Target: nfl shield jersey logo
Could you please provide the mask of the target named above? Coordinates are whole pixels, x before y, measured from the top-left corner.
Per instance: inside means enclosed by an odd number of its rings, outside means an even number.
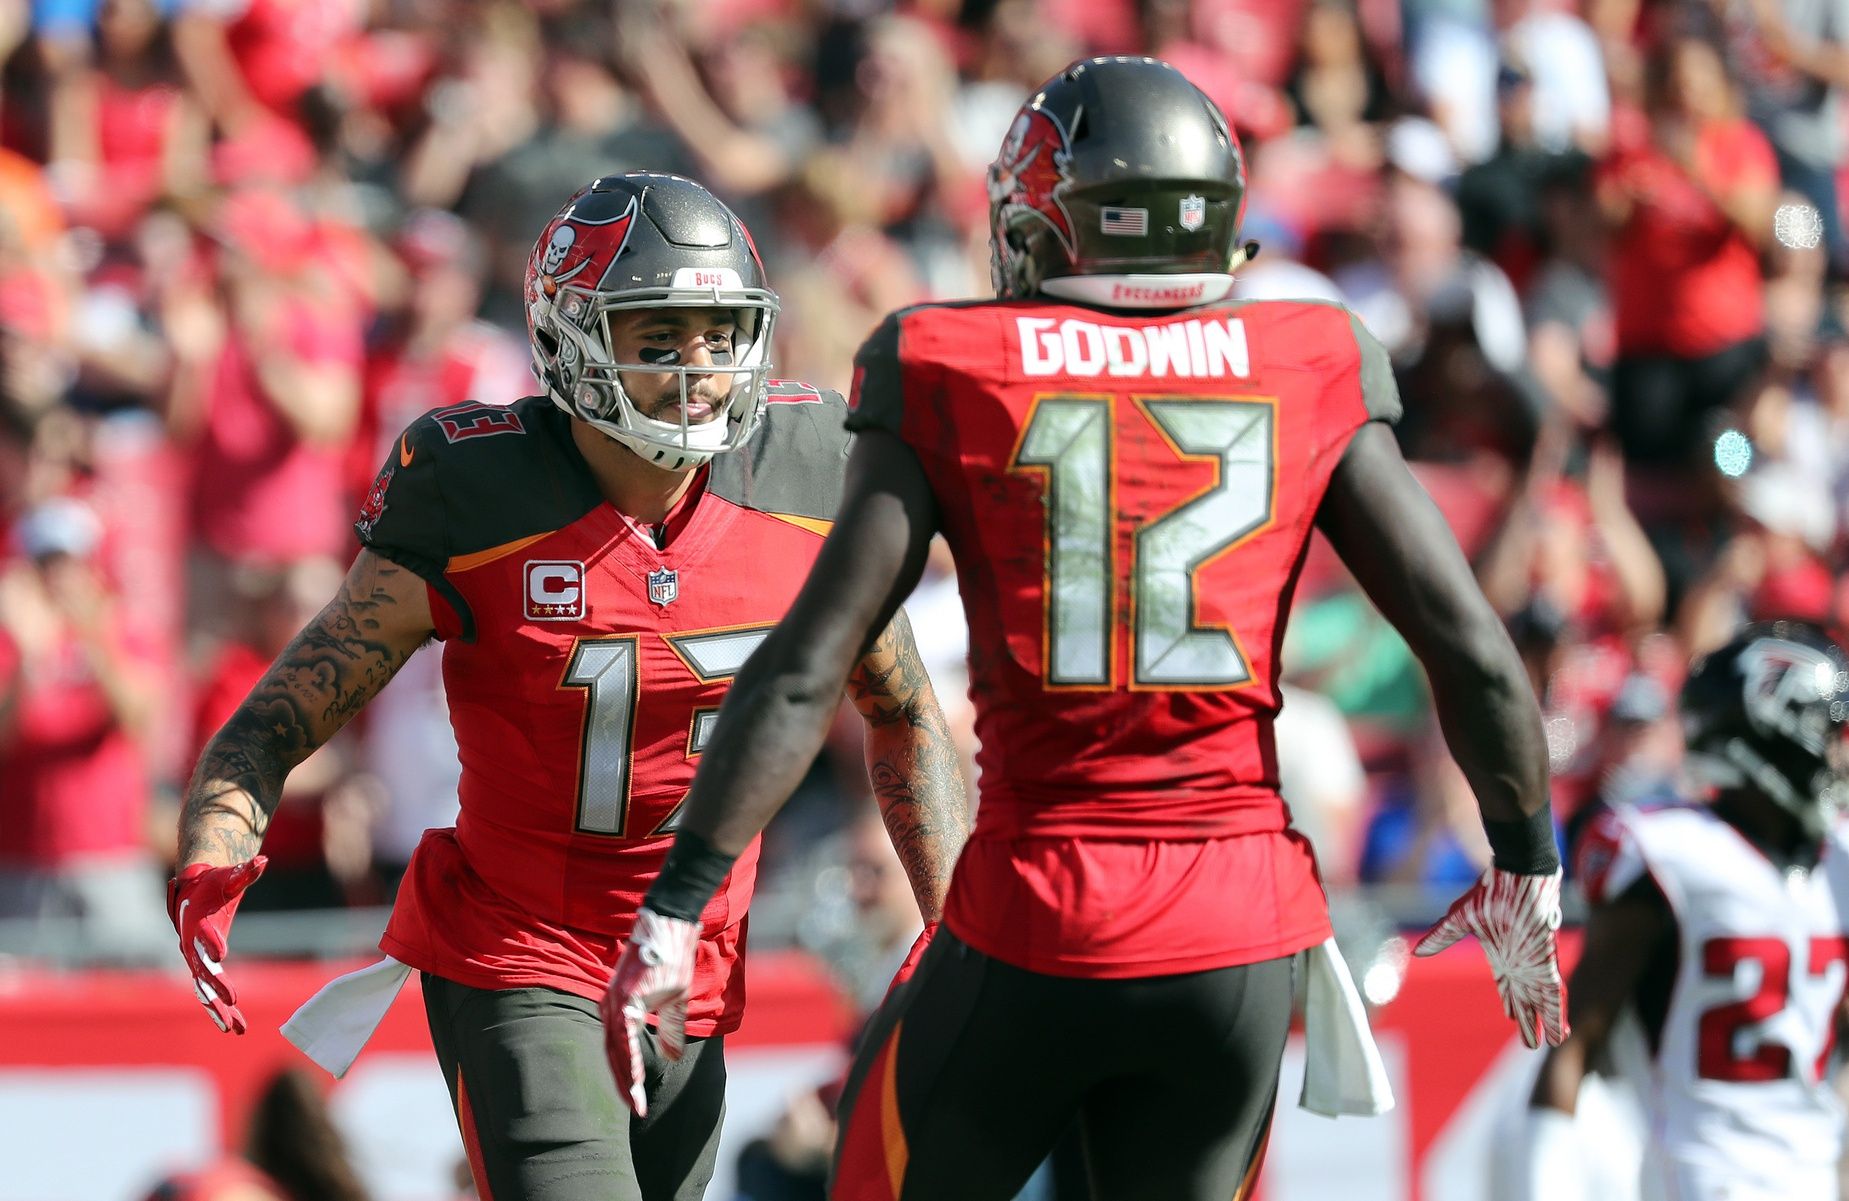
[[[1179,223],[1183,230],[1191,232],[1201,228],[1205,219],[1205,201],[1203,196],[1191,195],[1181,199],[1179,206]]]
[[[649,572],[646,578],[650,603],[665,607],[678,597],[678,577],[676,569],[661,568]]]

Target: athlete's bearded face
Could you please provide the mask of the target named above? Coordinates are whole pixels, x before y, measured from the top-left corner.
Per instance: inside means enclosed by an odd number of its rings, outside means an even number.
[[[715,419],[737,376],[728,373],[698,374],[701,366],[730,366],[733,362],[737,331],[736,312],[730,308],[669,308],[623,311],[610,314],[611,348],[618,363],[656,363],[666,367],[681,366],[696,369],[687,376],[688,401],[686,419],[691,426]],[[622,385],[634,406],[645,417],[677,425],[681,420],[681,387],[675,372],[626,371],[620,374]]]

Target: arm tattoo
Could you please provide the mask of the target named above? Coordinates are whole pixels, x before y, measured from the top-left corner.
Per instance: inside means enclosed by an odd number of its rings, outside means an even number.
[[[909,623],[902,611],[894,618],[893,626],[881,634],[869,652],[854,669],[847,682],[849,694],[865,718],[870,729],[884,728],[903,721],[910,722],[917,717],[916,712],[908,712],[907,701],[914,697],[916,681],[924,678],[922,665],[917,663],[914,645],[912,664],[919,673],[915,680],[904,676],[909,666],[892,650],[896,640],[894,629],[900,622],[906,622],[909,636]]]
[[[968,813],[960,755],[919,656],[906,615],[900,611],[853,672],[848,681],[848,693],[867,722],[867,760],[869,776],[886,829],[910,881],[922,915],[929,921],[940,918],[953,867],[968,832]]]
[[[350,574],[337,597],[293,639],[204,750],[183,805],[180,824],[180,864],[203,858],[235,864],[256,855],[269,821],[279,803],[286,774],[327,741],[390,680],[414,650],[386,632],[385,619],[396,602],[389,587],[406,569],[369,555],[370,567]]]

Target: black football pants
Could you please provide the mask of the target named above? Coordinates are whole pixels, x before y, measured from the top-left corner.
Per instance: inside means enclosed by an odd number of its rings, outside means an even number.
[[[689,1039],[681,1061],[670,1063],[660,1055],[653,1030],[647,1029],[643,1063],[650,1113],[636,1120],[620,1098],[605,1053],[603,1028],[595,1002],[542,987],[488,992],[426,974],[421,978],[432,1041],[450,1092],[481,1201],[699,1201],[712,1175],[724,1109],[726,1077],[722,1038]]]
[[[942,930],[933,941],[913,979],[890,997],[864,1032],[841,1104],[842,1126],[829,1193],[832,1201],[1010,1201],[1070,1124],[1078,1124],[1094,1201],[1235,1201],[1248,1196],[1262,1160],[1291,1013],[1293,958],[1172,976],[1101,980],[1043,975],[991,959]]]

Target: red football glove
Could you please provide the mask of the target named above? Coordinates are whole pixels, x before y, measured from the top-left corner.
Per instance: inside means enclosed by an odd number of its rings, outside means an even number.
[[[894,991],[912,977],[938,928],[938,922],[928,922],[915,941],[906,958],[896,972],[882,1001],[889,999]]]
[[[684,1048],[687,1001],[693,983],[696,951],[700,937],[700,923],[663,916],[645,907],[638,909],[635,925],[618,961],[599,1009],[605,1028],[606,1053],[621,1096],[638,1117],[647,1116],[641,1031],[647,1013],[660,1013],[657,1032],[662,1054],[671,1061],[680,1059]]]
[[[1436,954],[1470,933],[1480,940],[1502,1000],[1505,1015],[1514,1020],[1527,1047],[1537,1048],[1536,1024],[1549,1046],[1559,1046],[1570,1032],[1565,1018],[1566,992],[1557,956],[1557,931],[1561,921],[1560,897],[1562,873],[1558,868],[1549,875],[1520,875],[1491,867],[1417,944],[1413,952],[1421,957]]]
[[[249,861],[226,868],[197,863],[183,869],[168,885],[168,910],[180,940],[180,949],[192,976],[196,995],[220,1030],[242,1035],[247,1030],[246,1020],[236,1006],[236,991],[223,975],[222,962],[226,953],[228,932],[243,892],[261,876],[268,859],[260,854]]]

